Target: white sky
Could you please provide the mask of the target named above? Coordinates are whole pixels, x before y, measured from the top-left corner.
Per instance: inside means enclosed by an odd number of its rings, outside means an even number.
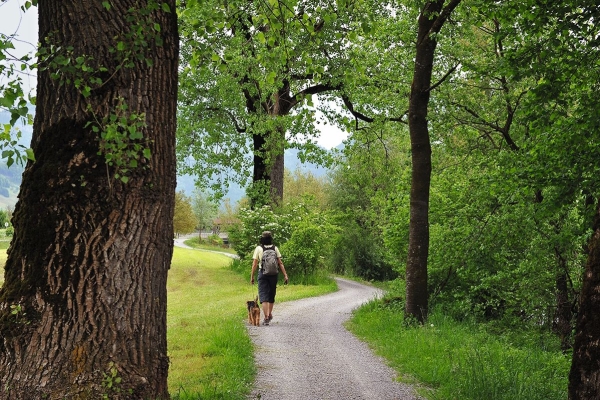
[[[19,57],[29,52],[34,52],[37,41],[38,30],[37,21],[37,7],[31,7],[25,14],[21,10],[21,5],[25,3],[25,0],[8,0],[4,2],[0,1],[0,33],[9,36],[16,35],[14,41],[15,49],[10,51],[12,55]],[[316,141],[322,146],[329,149],[338,145],[347,138],[348,134],[335,127],[329,125],[325,126],[321,125],[321,137]],[[34,91],[36,84],[35,71],[31,71],[29,75],[23,75],[24,84]]]
[[[38,30],[37,29],[37,7],[32,7],[24,14],[19,7],[26,2],[23,0],[8,0],[5,2],[0,2],[0,33],[7,36],[14,36],[13,45],[16,47],[8,52],[13,56],[19,58],[28,53],[34,54],[36,46]],[[27,74],[23,74],[22,78],[26,87],[35,91],[36,81],[35,71],[27,71]]]

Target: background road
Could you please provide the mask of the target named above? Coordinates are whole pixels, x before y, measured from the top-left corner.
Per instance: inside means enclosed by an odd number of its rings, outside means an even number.
[[[381,294],[378,289],[343,279],[336,279],[340,290],[329,295],[283,303],[276,303],[273,314],[274,318],[269,326],[248,326],[249,333],[256,347],[255,357],[258,371],[254,390],[249,398],[265,400],[333,400],[359,399],[372,400],[414,400],[418,399],[409,386],[395,381],[395,372],[380,358],[373,355],[368,346],[354,337],[342,325],[350,316],[353,309]]]

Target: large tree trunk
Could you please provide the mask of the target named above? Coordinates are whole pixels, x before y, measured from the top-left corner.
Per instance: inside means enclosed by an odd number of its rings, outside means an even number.
[[[427,266],[429,243],[429,223],[428,219],[431,172],[431,149],[427,118],[434,57],[437,44],[435,36],[440,30],[449,15],[461,0],[451,0],[444,9],[444,0],[426,3],[418,19],[418,34],[416,48],[414,73],[410,93],[408,119],[411,144],[412,162],[408,256],[406,270],[406,301],[405,312],[406,316],[422,322],[426,320],[428,312]]]
[[[256,197],[250,199],[252,206],[262,206],[264,202],[271,205],[281,204],[283,197],[284,163],[284,146],[278,150],[269,149],[264,135],[258,134],[253,134],[253,149],[254,153],[253,160],[253,183],[254,191],[252,195]],[[273,133],[269,133],[266,135],[282,135],[281,131]]]
[[[39,42],[53,44],[57,52],[71,50],[69,67],[73,67],[78,56],[87,58],[94,69],[104,66],[109,71],[97,74],[105,83],[100,87],[92,87],[91,95],[85,99],[71,82],[83,73],[49,64],[38,72],[37,105],[32,144],[37,160],[27,165],[13,219],[15,233],[6,264],[5,282],[0,294],[0,399],[96,399],[106,395],[110,398],[145,399],[167,398],[168,359],[166,345],[166,278],[172,255],[175,176],[175,151],[178,39],[174,0],[165,0],[172,12],[165,12],[160,8],[146,17],[128,10],[147,6],[147,1],[113,0],[109,11],[99,1],[39,1]],[[128,173],[129,182],[125,185],[114,178],[115,168],[106,165],[104,155],[99,155],[99,136],[86,124],[93,119],[89,107],[100,121],[115,111],[117,103],[127,104],[126,113],[145,113],[144,139],[141,143],[152,151],[150,161],[138,156],[139,166]],[[142,24],[151,21],[144,30],[159,22],[162,46],[150,40],[148,51],[138,49],[141,59],[133,57],[134,65],[118,69],[120,51],[113,53],[118,41],[137,40],[124,36],[137,23]],[[60,72],[59,79],[52,79],[50,73]]]
[[[600,398],[600,199],[593,228],[593,234],[590,240],[588,256],[580,299],[576,328],[576,333],[574,342],[572,363],[569,378],[569,400],[593,400]]]
[[[282,203],[283,199],[284,169],[285,171],[284,159],[286,138],[285,137],[285,128],[279,126],[275,123],[276,127],[266,132],[258,133],[253,134],[254,167],[253,172],[253,184],[259,186],[264,184],[265,193],[260,194],[268,196],[268,204],[274,205]],[[268,100],[261,104],[263,111],[273,119],[276,120],[280,117],[288,115],[296,102],[292,100],[290,93],[290,87],[288,82],[284,82],[282,88]],[[247,108],[252,112],[257,112],[257,109],[253,104]],[[247,95],[247,105],[249,104]]]

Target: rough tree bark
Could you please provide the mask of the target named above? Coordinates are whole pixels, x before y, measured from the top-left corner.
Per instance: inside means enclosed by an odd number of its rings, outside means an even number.
[[[418,31],[413,79],[410,93],[408,119],[411,144],[412,166],[410,205],[409,240],[406,273],[406,301],[405,312],[406,316],[422,322],[426,320],[428,312],[427,264],[429,245],[429,195],[431,175],[431,148],[427,118],[432,76],[433,64],[437,43],[435,36],[441,29],[450,14],[461,0],[452,0],[444,7],[445,0],[426,2],[418,20]]]
[[[591,400],[600,398],[600,311],[600,263],[600,200],[599,200],[593,228],[593,233],[589,243],[589,250],[581,293],[576,328],[576,333],[573,348],[573,356],[569,379],[568,399],[573,400]]]
[[[138,41],[140,35],[124,36],[133,30],[131,16],[150,3],[143,0],[112,0],[110,10],[105,9],[100,1],[39,1],[39,42],[54,44],[54,52],[71,58],[62,68],[47,62],[48,69],[38,71],[37,104],[32,144],[37,160],[27,165],[13,219],[15,235],[8,251],[4,285],[0,293],[0,399],[96,399],[106,395],[110,398],[145,399],[168,398],[167,385],[168,361],[166,345],[166,278],[172,255],[173,217],[175,182],[175,145],[178,45],[177,23],[174,0],[162,0],[170,7],[170,13],[159,7],[146,16],[152,23],[142,30],[160,23],[161,44],[150,39],[147,50],[134,50],[148,60],[132,58],[135,64],[118,68],[117,42]],[[99,155],[99,137],[87,124],[93,113],[100,119],[115,112],[114,104],[127,103],[129,113],[145,113],[144,143],[151,151],[151,159],[138,158],[139,166],[130,172],[127,185],[112,177],[114,170],[106,165],[104,155]],[[105,83],[92,88],[91,95],[85,99],[68,79],[77,58],[82,56],[97,72],[100,65],[109,69],[99,75]],[[60,71],[58,80],[49,76]]]

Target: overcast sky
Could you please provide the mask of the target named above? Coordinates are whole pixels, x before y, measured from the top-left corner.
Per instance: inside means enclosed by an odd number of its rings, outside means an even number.
[[[12,55],[19,57],[29,52],[34,52],[38,38],[37,23],[37,7],[31,7],[27,12],[23,13],[20,8],[25,2],[25,0],[9,0],[5,1],[0,1],[0,33],[9,36],[15,35],[15,40],[12,41],[17,49],[11,51]],[[347,137],[346,133],[334,127],[320,125],[322,132],[321,138],[318,139],[318,143],[325,148],[331,148],[337,146]],[[29,89],[34,90],[36,85],[35,72],[31,72],[32,76],[23,76],[24,83]]]
[[[13,43],[16,49],[11,49],[9,53],[14,57],[19,58],[28,53],[34,54],[37,41],[37,7],[32,7],[24,14],[19,7],[26,1],[20,0],[8,0],[4,2],[0,2],[0,33],[7,36],[14,36]],[[27,71],[28,75],[22,75],[23,81],[26,87],[26,90],[30,89],[35,90],[36,82],[35,75],[35,71]]]

